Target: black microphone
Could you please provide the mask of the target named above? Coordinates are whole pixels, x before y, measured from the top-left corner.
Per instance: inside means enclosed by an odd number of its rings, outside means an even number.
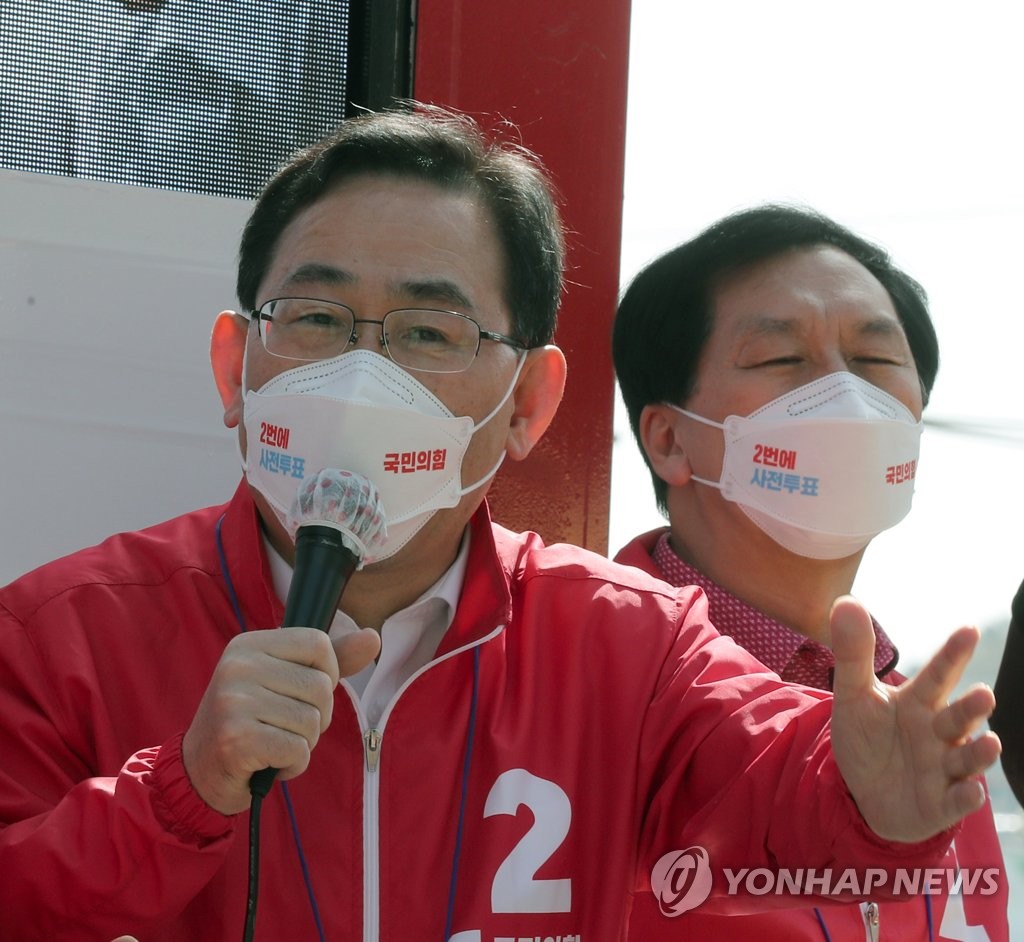
[[[349,471],[325,468],[313,476],[306,477],[301,484],[289,515],[289,529],[294,533],[295,551],[293,575],[285,606],[282,627],[311,627],[328,632],[347,582],[367,551],[382,543],[386,532],[382,507],[377,489],[367,478]],[[250,793],[264,797],[268,792],[279,770],[269,767],[254,773],[250,781]]]
[[[359,556],[345,543],[339,530],[324,524],[304,524],[298,528],[295,538],[294,570],[282,621],[282,627],[305,626],[328,632],[346,583],[359,564]]]

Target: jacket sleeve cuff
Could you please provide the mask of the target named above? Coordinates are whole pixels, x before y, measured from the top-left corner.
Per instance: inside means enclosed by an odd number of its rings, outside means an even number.
[[[963,822],[922,841],[910,843],[888,840],[876,834],[862,816],[855,800],[848,790],[830,749],[827,761],[821,771],[823,782],[827,788],[845,796],[845,813],[850,827],[837,829],[837,836],[836,856],[841,860],[852,851],[856,858],[870,857],[873,852],[903,868],[936,866],[945,854]]]
[[[193,787],[185,768],[182,753],[183,733],[180,733],[160,747],[142,751],[135,756],[130,764],[150,778],[154,814],[166,831],[183,843],[202,848],[229,835],[234,829],[234,817],[224,815],[207,805]]]

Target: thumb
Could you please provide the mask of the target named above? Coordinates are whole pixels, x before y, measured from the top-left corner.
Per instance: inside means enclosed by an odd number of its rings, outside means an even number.
[[[351,633],[346,634],[333,641],[334,649],[338,662],[340,677],[346,677],[358,673],[375,660],[381,649],[381,637],[375,630],[367,628]]]
[[[872,620],[866,608],[853,596],[840,596],[833,604],[830,614],[831,645],[835,660],[833,691],[836,700],[856,698],[870,692],[875,685],[874,664],[874,632]]]

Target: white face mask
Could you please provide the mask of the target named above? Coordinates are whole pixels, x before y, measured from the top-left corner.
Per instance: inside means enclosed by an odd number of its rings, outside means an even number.
[[[461,478],[461,465],[474,433],[491,419],[509,399],[526,357],[521,355],[511,382],[499,404],[477,425],[469,416],[455,417],[437,397],[411,375],[388,358],[368,350],[354,350],[329,360],[303,364],[276,376],[257,391],[244,392],[244,424],[248,449],[242,465],[250,484],[264,496],[284,525],[302,478],[326,468],[353,471],[371,480],[379,490],[387,531],[386,539],[363,560],[368,564],[388,558],[404,546],[439,509],[455,507],[464,495],[488,482],[502,462],[505,453],[483,478],[464,487]]]
[[[730,415],[722,425],[668,403],[690,418],[724,430],[725,450],[719,483],[694,476],[695,481],[720,489],[725,499],[737,503],[753,522],[783,547],[799,555],[819,559],[839,559],[860,551],[879,533],[899,522],[910,510],[923,426],[898,399],[848,372],[837,372],[812,382],[774,400],[746,417]]]

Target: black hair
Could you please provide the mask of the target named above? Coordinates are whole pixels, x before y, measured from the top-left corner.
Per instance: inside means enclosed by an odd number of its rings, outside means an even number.
[[[245,227],[240,245],[237,296],[244,310],[255,310],[259,286],[270,264],[281,232],[300,211],[312,204],[341,181],[363,174],[385,174],[427,181],[444,188],[481,193],[505,252],[505,298],[511,313],[513,335],[528,348],[552,341],[561,294],[564,262],[564,234],[553,188],[537,158],[518,144],[490,139],[470,117],[440,107],[415,104],[413,108],[361,115],[348,120],[318,142],[294,155],[263,189]]]

